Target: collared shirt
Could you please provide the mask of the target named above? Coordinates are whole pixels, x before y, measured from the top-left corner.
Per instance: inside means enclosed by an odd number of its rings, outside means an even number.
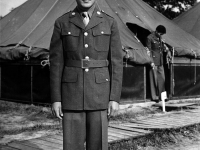
[[[93,5],[87,12],[89,16],[89,18],[91,18],[95,8],[95,5]],[[83,13],[83,11],[81,11],[77,6],[77,9],[81,16],[81,13]]]

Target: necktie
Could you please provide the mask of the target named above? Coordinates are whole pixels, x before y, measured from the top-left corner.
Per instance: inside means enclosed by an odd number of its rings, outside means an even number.
[[[87,12],[83,12],[82,14],[83,18],[83,22],[85,26],[87,26],[89,22],[89,17]]]

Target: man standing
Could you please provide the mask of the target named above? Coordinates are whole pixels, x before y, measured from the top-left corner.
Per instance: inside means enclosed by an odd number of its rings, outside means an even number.
[[[152,101],[158,102],[161,101],[161,93],[165,91],[165,75],[163,65],[163,53],[164,51],[168,51],[169,52],[167,47],[166,46],[162,41],[162,35],[165,34],[166,34],[166,29],[163,25],[159,25],[156,27],[156,31],[151,33],[147,38],[147,46],[150,51],[150,56],[152,57],[153,61],[153,62],[151,65],[152,68],[151,69],[149,73],[150,73],[150,83],[151,97]],[[168,100],[167,98],[166,100]],[[168,54],[169,56],[169,53]]]
[[[63,121],[63,146],[64,150],[84,150],[84,143],[86,143],[86,150],[108,150],[108,122],[107,115],[115,115],[115,114],[119,107],[118,103],[120,99],[123,67],[122,50],[119,33],[116,21],[110,16],[99,10],[95,3],[96,0],[76,0],[77,6],[74,10],[65,14],[56,20],[50,46],[50,82],[52,106],[52,110],[55,115]]]

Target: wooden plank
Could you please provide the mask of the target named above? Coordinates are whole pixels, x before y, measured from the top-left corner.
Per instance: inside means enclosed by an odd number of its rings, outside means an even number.
[[[63,144],[63,140],[60,140],[49,137],[40,137],[42,138],[37,138],[39,139],[50,142],[58,144]]]
[[[117,138],[113,136],[108,134],[108,141],[115,141],[116,139]]]
[[[61,149],[64,147],[62,145],[55,143],[54,143],[40,139],[33,139],[29,141],[29,142],[39,145],[43,145],[54,148],[55,149]]]
[[[118,133],[111,131],[107,134],[114,136],[114,137],[118,137],[120,139],[130,139],[132,137],[130,136]]]
[[[55,139],[63,141],[63,136],[61,135],[55,135],[51,136],[47,136],[53,139]]]
[[[38,147],[32,147],[28,145],[24,145],[24,142],[11,142],[13,143],[9,143],[8,146],[11,147],[21,150],[42,150]],[[29,144],[30,144],[30,143],[29,142]]]
[[[144,120],[131,122],[134,123],[142,124],[155,125],[159,125],[157,124],[162,125],[177,126],[178,126],[182,125],[184,120],[185,120],[189,121],[187,120],[189,119],[186,119],[182,120],[184,119],[177,118],[173,119],[175,118],[164,118],[161,120]],[[192,123],[194,120],[191,120]]]
[[[4,145],[0,145],[0,150],[20,150],[15,148],[14,148]]]
[[[188,106],[197,105],[196,103],[182,103],[178,104],[174,103],[175,104],[169,103],[165,103],[165,107],[168,108],[179,108]],[[154,104],[153,106],[162,107],[162,103],[156,103],[158,104]]]
[[[51,147],[41,144],[32,142],[32,140],[28,140],[30,141],[23,141],[23,143],[21,143],[21,144],[33,147],[34,148],[38,148],[40,150],[55,150],[55,147]],[[56,150],[61,150],[63,149],[56,148]]]
[[[126,139],[131,139],[133,137],[131,136],[120,133],[118,133],[111,131],[108,133],[114,136],[119,137],[121,140]]]
[[[108,132],[114,132],[118,134],[121,134],[133,137],[137,137],[145,135],[146,134],[142,134],[137,132],[131,132],[123,130],[116,129],[112,128],[107,129],[110,131]]]
[[[139,129],[130,128],[125,126],[122,124],[120,125],[109,125],[109,127],[121,129],[128,131],[136,132],[141,133],[147,134],[151,133],[151,131]]]
[[[133,128],[146,129],[161,129],[170,128],[167,126],[155,126],[145,125],[141,126],[141,124],[127,123],[122,125],[124,126]]]

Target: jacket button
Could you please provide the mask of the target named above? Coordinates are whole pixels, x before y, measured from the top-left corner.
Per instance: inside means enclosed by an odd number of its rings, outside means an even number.
[[[69,36],[71,33],[72,32],[68,32]]]
[[[85,59],[89,60],[89,58],[90,57],[86,56]]]
[[[104,31],[101,31],[101,34],[104,34]]]
[[[85,72],[88,72],[90,70],[87,68],[86,67]]]
[[[89,33],[85,32],[84,35],[87,36],[88,34]]]
[[[88,44],[85,44],[85,48],[88,48]]]

